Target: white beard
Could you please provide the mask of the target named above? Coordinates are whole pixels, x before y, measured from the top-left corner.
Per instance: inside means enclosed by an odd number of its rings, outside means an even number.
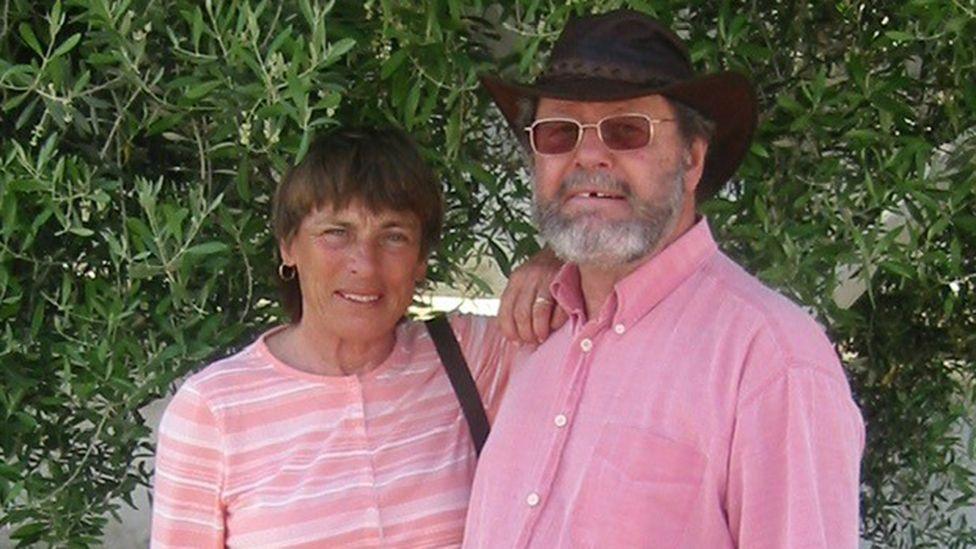
[[[614,178],[606,172],[574,172],[563,181],[555,199],[544,204],[537,194],[533,203],[533,213],[541,234],[556,254],[564,261],[582,265],[618,266],[632,262],[645,256],[656,250],[664,237],[673,231],[683,206],[683,194],[684,166],[680,165],[663,179],[671,185],[664,199],[655,203],[643,201],[633,196],[627,183]],[[564,198],[574,189],[581,187],[623,194],[636,214],[632,219],[613,221],[602,219],[599,214],[587,212],[574,215],[563,214],[559,208]]]

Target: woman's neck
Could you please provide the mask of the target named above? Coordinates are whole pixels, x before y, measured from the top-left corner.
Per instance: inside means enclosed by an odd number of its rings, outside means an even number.
[[[356,375],[367,372],[383,362],[391,353],[396,340],[394,331],[377,338],[366,340],[354,340],[344,339],[319,328],[304,319],[299,324],[294,324],[268,338],[266,342],[272,354],[290,366],[303,371],[319,375],[332,376],[341,376]]]

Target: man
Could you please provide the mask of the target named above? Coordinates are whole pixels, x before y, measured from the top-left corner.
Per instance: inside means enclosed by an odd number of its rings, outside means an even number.
[[[556,43],[546,73],[533,85],[516,85],[491,76],[481,80],[508,120],[526,137],[533,153],[535,210],[540,232],[566,264],[551,286],[551,294],[571,318],[515,371],[478,468],[466,528],[466,547],[677,547],[692,548],[763,547],[856,547],[858,536],[858,473],[864,438],[862,421],[834,349],[819,326],[796,305],[762,285],[717,249],[706,220],[697,216],[696,205],[716,192],[735,171],[746,151],[756,124],[757,105],[750,82],[736,73],[694,75],[684,43],[661,24],[635,11],[619,11],[572,20]]]

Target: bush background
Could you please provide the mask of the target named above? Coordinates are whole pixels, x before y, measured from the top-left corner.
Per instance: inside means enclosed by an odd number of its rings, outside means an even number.
[[[140,412],[189,371],[242,345],[279,315],[273,291],[276,262],[268,228],[269,199],[277,179],[316,134],[342,124],[395,123],[415,135],[443,180],[449,204],[448,227],[431,275],[474,293],[488,291],[485,283],[460,266],[483,257],[495,261],[503,272],[537,247],[527,215],[529,191],[518,153],[499,116],[477,85],[476,74],[500,67],[512,77],[532,77],[568,16],[628,6],[654,14],[686,37],[698,68],[742,70],[757,83],[762,115],[757,137],[735,184],[705,207],[722,247],[765,281],[809,307],[826,326],[842,354],[869,429],[862,488],[862,537],[881,547],[962,547],[976,544],[976,530],[966,519],[974,504],[974,362],[976,358],[976,190],[976,42],[976,3],[970,0],[796,2],[768,0],[746,2],[473,0],[268,1],[0,0],[0,457],[0,522],[20,545],[97,546],[108,517],[129,501],[134,487],[151,483],[149,429]]]

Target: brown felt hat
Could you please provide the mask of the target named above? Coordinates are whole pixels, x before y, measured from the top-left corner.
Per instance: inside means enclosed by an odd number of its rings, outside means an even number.
[[[519,137],[525,137],[523,125],[540,97],[580,101],[614,101],[659,94],[689,106],[714,123],[715,127],[697,194],[700,199],[706,199],[719,190],[732,175],[744,157],[757,124],[757,100],[751,83],[744,75],[730,71],[701,75],[693,73],[686,45],[670,30],[649,16],[633,10],[617,10],[605,14],[580,17],[569,21],[554,45],[546,70],[534,83],[526,84],[508,82],[495,75],[483,75],[480,80]]]

